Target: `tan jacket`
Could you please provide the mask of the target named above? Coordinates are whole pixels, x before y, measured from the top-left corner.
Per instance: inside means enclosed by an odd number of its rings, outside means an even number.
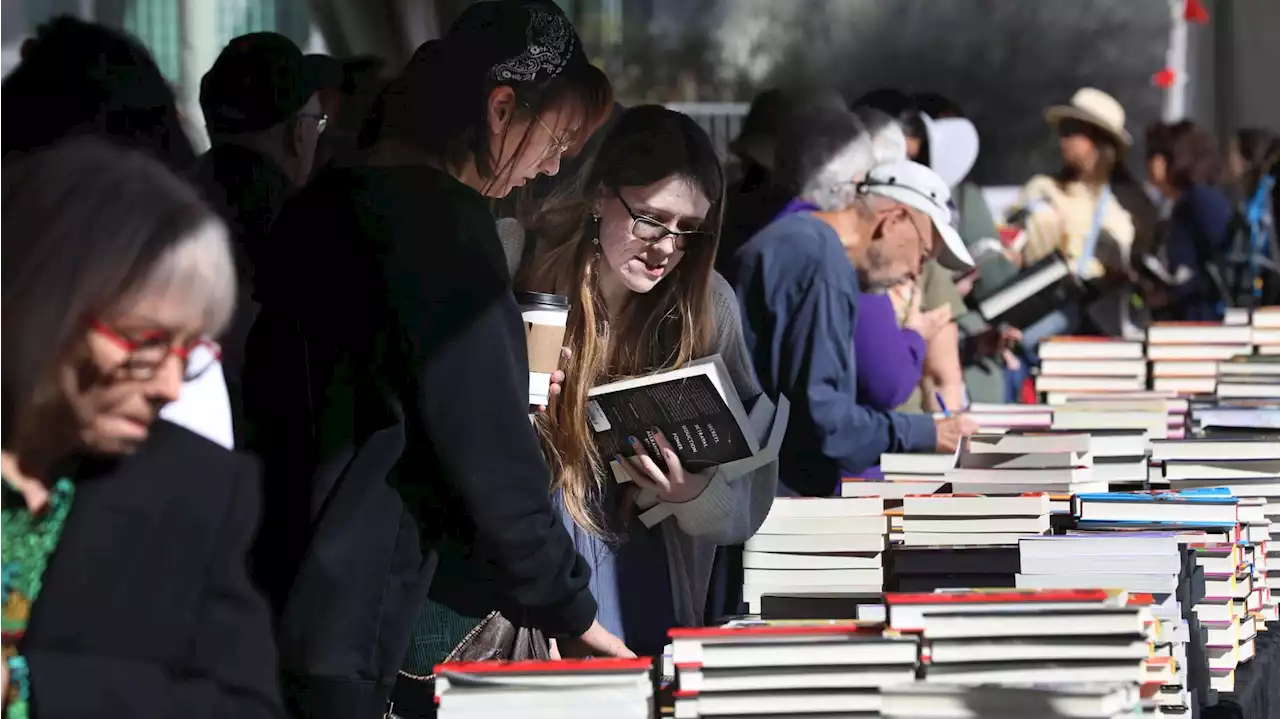
[[[1026,265],[1032,264],[1058,249],[1066,256],[1074,271],[1084,250],[1085,239],[1092,226],[1099,195],[1095,190],[1079,182],[1062,183],[1047,175],[1036,175],[1025,185],[1020,195],[1018,205],[1032,210],[1026,222],[1026,244],[1023,250]],[[1132,217],[1113,196],[1106,207],[1094,256],[1089,262],[1083,279],[1091,279],[1101,276],[1106,268],[1121,270],[1127,267],[1135,233]]]

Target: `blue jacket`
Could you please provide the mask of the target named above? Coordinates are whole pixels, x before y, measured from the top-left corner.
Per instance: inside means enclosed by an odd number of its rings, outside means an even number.
[[[1176,275],[1183,266],[1192,271],[1191,280],[1168,289],[1171,309],[1177,308],[1178,319],[1192,321],[1212,321],[1221,319],[1222,315],[1218,307],[1219,299],[1203,269],[1208,262],[1226,252],[1229,241],[1228,227],[1233,211],[1230,202],[1219,189],[1203,185],[1192,185],[1179,196],[1172,211],[1166,253],[1168,270]]]
[[[936,445],[935,426],[931,416],[880,411],[856,403],[857,367],[850,337],[856,324],[860,282],[833,228],[807,212],[784,216],[762,229],[736,252],[730,265],[730,278],[742,309],[744,335],[763,388],[775,400],[781,393],[791,401],[791,415],[780,458],[780,481],[794,493],[809,496],[832,496],[838,489],[841,475],[856,475],[877,463],[882,452],[932,452]]]

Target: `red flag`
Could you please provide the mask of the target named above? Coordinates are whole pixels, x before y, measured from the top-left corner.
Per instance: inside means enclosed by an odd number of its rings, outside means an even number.
[[[1154,85],[1162,89],[1168,89],[1173,86],[1176,79],[1176,73],[1171,69],[1166,67],[1153,75],[1152,80]]]
[[[1203,0],[1186,0],[1184,8],[1183,18],[1188,22],[1200,24],[1206,24],[1209,20],[1209,14],[1202,1]]]

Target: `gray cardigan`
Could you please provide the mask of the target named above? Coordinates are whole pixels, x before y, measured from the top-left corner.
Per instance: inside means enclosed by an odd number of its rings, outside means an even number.
[[[769,512],[776,494],[778,467],[776,460],[748,475],[727,480],[717,474],[699,496],[685,503],[669,505],[672,516],[665,521],[675,523],[664,534],[676,617],[682,626],[698,626],[702,623],[716,546],[742,544],[755,533]],[[714,347],[723,360],[738,394],[748,408],[764,394],[752,368],[743,336],[737,300],[730,285],[719,273],[712,272],[712,287],[715,332]],[[510,219],[498,220],[498,229],[513,276],[524,251],[525,233],[518,223]]]

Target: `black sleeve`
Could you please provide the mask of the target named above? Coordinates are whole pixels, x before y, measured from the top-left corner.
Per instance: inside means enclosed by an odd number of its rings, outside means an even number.
[[[577,636],[586,630],[595,618],[596,604],[588,589],[589,568],[576,551],[551,501],[549,471],[528,416],[527,362],[522,322],[511,290],[493,217],[477,198],[466,198],[435,214],[431,241],[401,237],[388,271],[392,310],[409,351],[410,371],[408,409],[432,446],[452,491],[460,498],[474,526],[477,550],[496,570],[499,607],[512,620],[520,619],[554,636]]]
[[[264,719],[283,716],[274,642],[266,603],[249,581],[246,563],[248,549],[259,520],[259,482],[253,464],[240,456],[233,465],[240,473],[226,477],[228,502],[209,562],[203,568],[204,585],[197,613],[190,619],[193,630],[190,650],[177,667],[113,656],[96,656],[79,651],[61,651],[55,647],[42,648],[28,657],[38,707],[35,715],[51,717],[94,716],[123,716],[153,718],[214,719],[225,717]]]

